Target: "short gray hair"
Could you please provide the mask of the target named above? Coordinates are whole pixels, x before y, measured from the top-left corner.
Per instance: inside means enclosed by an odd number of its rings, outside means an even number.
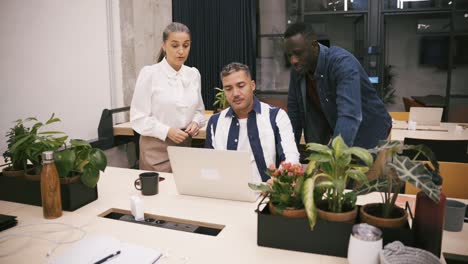
[[[247,76],[251,78],[251,75],[249,67],[247,65],[237,62],[233,62],[229,64],[225,66],[224,66],[220,74],[220,78],[222,79],[227,76],[233,73],[234,72],[243,71],[245,72]]]

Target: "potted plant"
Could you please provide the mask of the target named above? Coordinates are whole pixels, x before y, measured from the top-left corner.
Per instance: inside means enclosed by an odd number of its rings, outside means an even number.
[[[394,78],[396,75],[393,70],[393,66],[391,65],[385,65],[384,70],[383,84],[381,90],[379,91],[379,95],[385,105],[388,106],[395,104],[395,100],[396,96],[395,93],[396,91],[394,87]]]
[[[98,183],[100,171],[104,171],[107,165],[107,159],[104,153],[101,149],[94,148],[86,141],[79,139],[74,139],[69,141],[71,147],[62,150],[55,153],[54,158],[57,169],[62,182],[66,182],[70,181],[73,182],[80,179],[83,184],[93,189]]]
[[[348,147],[340,135],[333,139],[331,147],[316,143],[308,143],[306,148],[312,152],[308,158],[309,162],[306,173],[312,176],[305,180],[303,190],[303,200],[311,229],[313,229],[316,222],[317,213],[323,219],[331,221],[344,222],[354,221],[357,215],[356,198],[357,193],[354,191],[344,191],[350,178],[359,183],[365,183],[367,179],[366,173],[373,162],[373,157],[367,150],[359,147]]]
[[[23,137],[25,134],[29,133],[29,128],[25,127],[24,122],[32,121],[32,118],[28,118],[24,120],[20,119],[15,121],[15,125],[8,131],[6,135],[8,139],[7,142],[7,150],[3,154],[4,160],[8,167],[4,168],[2,172],[4,176],[19,177],[24,176],[24,172],[26,169],[27,164],[27,160],[26,153],[18,150],[14,151],[11,150],[12,146],[17,142],[19,138]]]
[[[32,168],[26,171],[25,178],[33,180],[40,180],[41,162],[41,156],[42,152],[50,150],[55,152],[61,146],[63,145],[67,137],[63,132],[55,131],[40,131],[46,126],[60,121],[60,119],[56,118],[54,114],[44,123],[40,122],[35,118],[31,117],[17,122],[23,124],[28,121],[37,121],[31,128],[25,128],[24,133],[15,137],[15,141],[9,150],[12,155],[24,156],[27,159],[23,160],[23,168],[26,168],[26,162],[28,161],[32,163]],[[57,135],[62,135],[58,137]]]
[[[380,227],[388,227],[392,228],[400,227],[406,224],[407,220],[407,214],[405,210],[395,205],[398,195],[403,184],[407,182],[422,190],[429,197],[434,201],[438,203],[440,196],[440,190],[434,182],[439,173],[439,166],[432,151],[427,147],[423,145],[405,145],[399,141],[389,141],[385,140],[380,142],[375,148],[369,151],[373,153],[383,155],[383,160],[381,172],[377,179],[373,180],[362,186],[357,190],[357,194],[365,194],[376,191],[382,192],[382,203],[372,204],[367,204],[361,207],[361,219],[365,222]],[[416,155],[411,159],[403,154],[404,150],[416,152]],[[431,165],[430,167],[422,161],[416,160],[419,155],[425,156]]]
[[[228,107],[229,107],[229,102],[228,102],[223,89],[216,87],[215,86],[215,90],[219,91],[215,94],[215,101],[213,104],[213,106],[217,107],[217,112],[219,112]]]
[[[265,183],[249,183],[249,187],[254,190],[260,191],[269,197],[269,208],[271,213],[295,218],[306,217],[304,206],[302,199],[302,189],[305,177],[304,172],[301,164],[294,164],[282,162],[279,168],[275,168],[273,164],[268,168],[267,173],[271,178]]]

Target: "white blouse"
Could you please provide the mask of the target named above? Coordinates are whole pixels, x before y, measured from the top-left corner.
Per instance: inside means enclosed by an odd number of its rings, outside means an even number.
[[[187,127],[194,120],[201,128],[205,123],[205,109],[201,94],[201,79],[199,71],[196,68],[183,65],[179,71],[175,71],[164,58],[160,63],[143,67],[139,74],[135,88],[130,109],[130,119],[132,127],[135,131],[144,136],[150,136],[155,137],[164,141],[170,127],[182,129]]]

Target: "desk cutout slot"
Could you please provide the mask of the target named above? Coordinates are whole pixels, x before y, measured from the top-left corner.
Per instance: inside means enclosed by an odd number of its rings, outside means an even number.
[[[115,208],[111,208],[98,215],[101,217],[117,220],[140,224],[163,228],[187,232],[193,233],[213,236],[217,236],[225,226],[221,225],[203,222],[193,221],[189,220],[156,215],[144,213],[144,221],[136,221],[130,211]]]

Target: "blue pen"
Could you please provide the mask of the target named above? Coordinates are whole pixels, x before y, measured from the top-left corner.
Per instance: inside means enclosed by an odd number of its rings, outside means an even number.
[[[121,252],[119,249],[118,251],[108,256],[107,256],[96,262],[93,264],[99,264],[103,263],[112,258],[118,256]]]

